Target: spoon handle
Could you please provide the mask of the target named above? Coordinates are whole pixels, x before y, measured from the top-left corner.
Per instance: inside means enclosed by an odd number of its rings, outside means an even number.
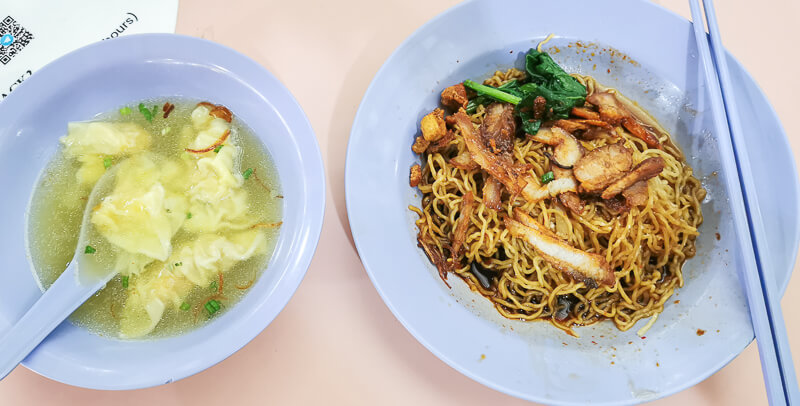
[[[5,335],[0,337],[0,380],[5,377],[59,325],[77,308],[109,280],[107,278],[92,284],[80,284],[76,275],[77,261],[73,260],[59,278],[11,328]]]

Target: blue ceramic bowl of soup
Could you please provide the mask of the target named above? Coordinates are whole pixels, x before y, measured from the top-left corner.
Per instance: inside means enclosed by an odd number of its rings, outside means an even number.
[[[257,63],[231,49],[200,39],[175,35],[146,34],[105,41],[84,47],[52,62],[23,83],[0,104],[0,184],[4,191],[0,204],[0,253],[5,265],[0,273],[0,286],[4,286],[4,294],[0,295],[0,335],[4,334],[41,295],[26,237],[31,196],[45,167],[60,151],[59,138],[66,134],[68,122],[85,121],[127,105],[135,106],[139,101],[156,99],[205,100],[226,106],[268,151],[282,189],[282,223],[273,251],[264,269],[240,301],[211,321],[185,333],[161,338],[127,340],[95,334],[66,320],[23,361],[23,365],[47,377],[71,385],[100,389],[134,389],[171,382],[204,370],[231,355],[259,334],[278,314],[296,290],[306,272],[319,239],[324,209],[324,177],[320,151],[312,129],[299,104],[279,81]]]

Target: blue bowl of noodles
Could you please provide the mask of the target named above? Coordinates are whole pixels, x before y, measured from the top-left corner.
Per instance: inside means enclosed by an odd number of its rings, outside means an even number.
[[[354,122],[348,148],[345,178],[348,215],[357,250],[375,287],[398,320],[435,355],[470,378],[495,389],[530,401],[563,405],[604,404],[613,405],[634,404],[670,395],[702,381],[736,357],[754,338],[745,297],[736,274],[743,264],[738,257],[724,177],[738,175],[722,171],[704,83],[689,21],[647,2],[528,2],[523,0],[479,1],[461,3],[420,28],[399,47],[379,71],[365,95]],[[468,80],[479,82],[512,67],[525,70],[524,55],[552,33],[556,36],[542,47],[567,72],[593,77],[598,83],[616,89],[650,113],[671,135],[707,193],[701,204],[704,219],[696,240],[696,254],[683,265],[683,286],[675,290],[658,316],[639,319],[623,331],[609,321],[574,328],[574,337],[548,323],[525,322],[502,317],[490,301],[451,272],[446,285],[418,242],[419,214],[408,207],[420,207],[424,190],[409,187],[409,169],[422,159],[412,151],[423,117],[439,106],[443,88]],[[747,139],[759,196],[779,196],[783,199],[761,199],[775,282],[783,291],[788,283],[800,240],[798,175],[788,142],[776,114],[757,85],[737,61],[728,56],[742,105],[740,113],[747,132],[761,136]],[[449,207],[439,206],[443,219],[453,219],[452,207],[464,206],[460,195]],[[441,188],[435,198],[445,201],[453,190]],[[459,171],[458,179],[472,180]],[[545,16],[531,23],[531,16]]]
[[[59,137],[65,134],[68,122],[91,120],[98,114],[143,100],[170,97],[192,100],[211,100],[225,106],[252,131],[269,152],[280,179],[283,204],[281,229],[266,267],[237,304],[202,326],[186,333],[165,338],[124,340],[93,334],[67,321],[63,323],[23,361],[23,365],[49,378],[72,385],[100,389],[132,389],[164,384],[192,375],[225,359],[259,334],[278,314],[299,286],[314,253],[321,229],[324,207],[324,178],[321,157],[314,133],[301,108],[286,88],[274,77],[255,62],[232,50],[205,40],[175,35],[150,34],[130,36],[93,44],[62,57],[43,68],[17,88],[0,105],[0,182],[7,192],[1,204],[4,228],[0,236],[0,253],[6,263],[6,270],[0,274],[0,284],[6,287],[6,293],[0,296],[0,335],[8,330],[42,293],[31,271],[32,258],[26,258],[26,214],[33,189],[42,170],[59,149]]]

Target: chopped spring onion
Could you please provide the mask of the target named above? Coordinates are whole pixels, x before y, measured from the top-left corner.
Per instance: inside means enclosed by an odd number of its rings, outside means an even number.
[[[220,310],[221,306],[219,302],[216,300],[212,299],[205,303],[204,307],[210,315],[212,315],[218,311]]]
[[[192,214],[191,212],[187,212],[186,215],[186,219],[190,219],[192,218]]]
[[[123,288],[127,289],[129,285],[129,276],[123,276],[122,279],[122,284]]]
[[[180,309],[184,311],[188,311],[190,309],[190,305],[186,302],[184,302],[180,305]]]
[[[85,253],[88,254],[94,254],[96,251],[96,249],[90,245],[87,245],[85,248]]]
[[[541,182],[544,184],[548,183],[554,180],[554,173],[551,171],[544,173],[541,177]]]
[[[149,110],[147,109],[143,103],[139,103],[138,107],[138,111],[143,115],[148,122],[152,122],[153,117],[153,113]]]
[[[225,145],[218,145],[214,150],[215,153],[219,153],[219,152],[222,148]]]
[[[254,169],[252,168],[248,168],[243,174],[243,178],[246,180],[254,173]]]
[[[472,89],[481,94],[503,102],[507,102],[516,105],[523,101],[521,97],[505,92],[494,87],[483,85],[470,80],[465,80],[463,83],[465,87]]]
[[[217,291],[218,289],[218,285],[216,281],[212,281],[209,286],[209,289],[213,291]]]
[[[182,262],[178,262],[173,265],[176,267],[182,266]]]
[[[111,167],[113,163],[111,158],[109,157],[105,157],[103,161],[104,167],[107,169]]]
[[[124,115],[122,116],[128,115],[132,112],[131,108],[126,106],[126,107],[121,108],[119,111],[120,115]]]

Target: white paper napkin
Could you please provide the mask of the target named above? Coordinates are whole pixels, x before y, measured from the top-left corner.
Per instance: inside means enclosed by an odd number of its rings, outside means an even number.
[[[177,18],[178,0],[147,0],[125,1],[93,0],[67,1],[37,0],[5,1],[0,8],[0,101],[4,98],[18,85],[47,63],[73,50],[94,42],[137,33],[174,32]]]

